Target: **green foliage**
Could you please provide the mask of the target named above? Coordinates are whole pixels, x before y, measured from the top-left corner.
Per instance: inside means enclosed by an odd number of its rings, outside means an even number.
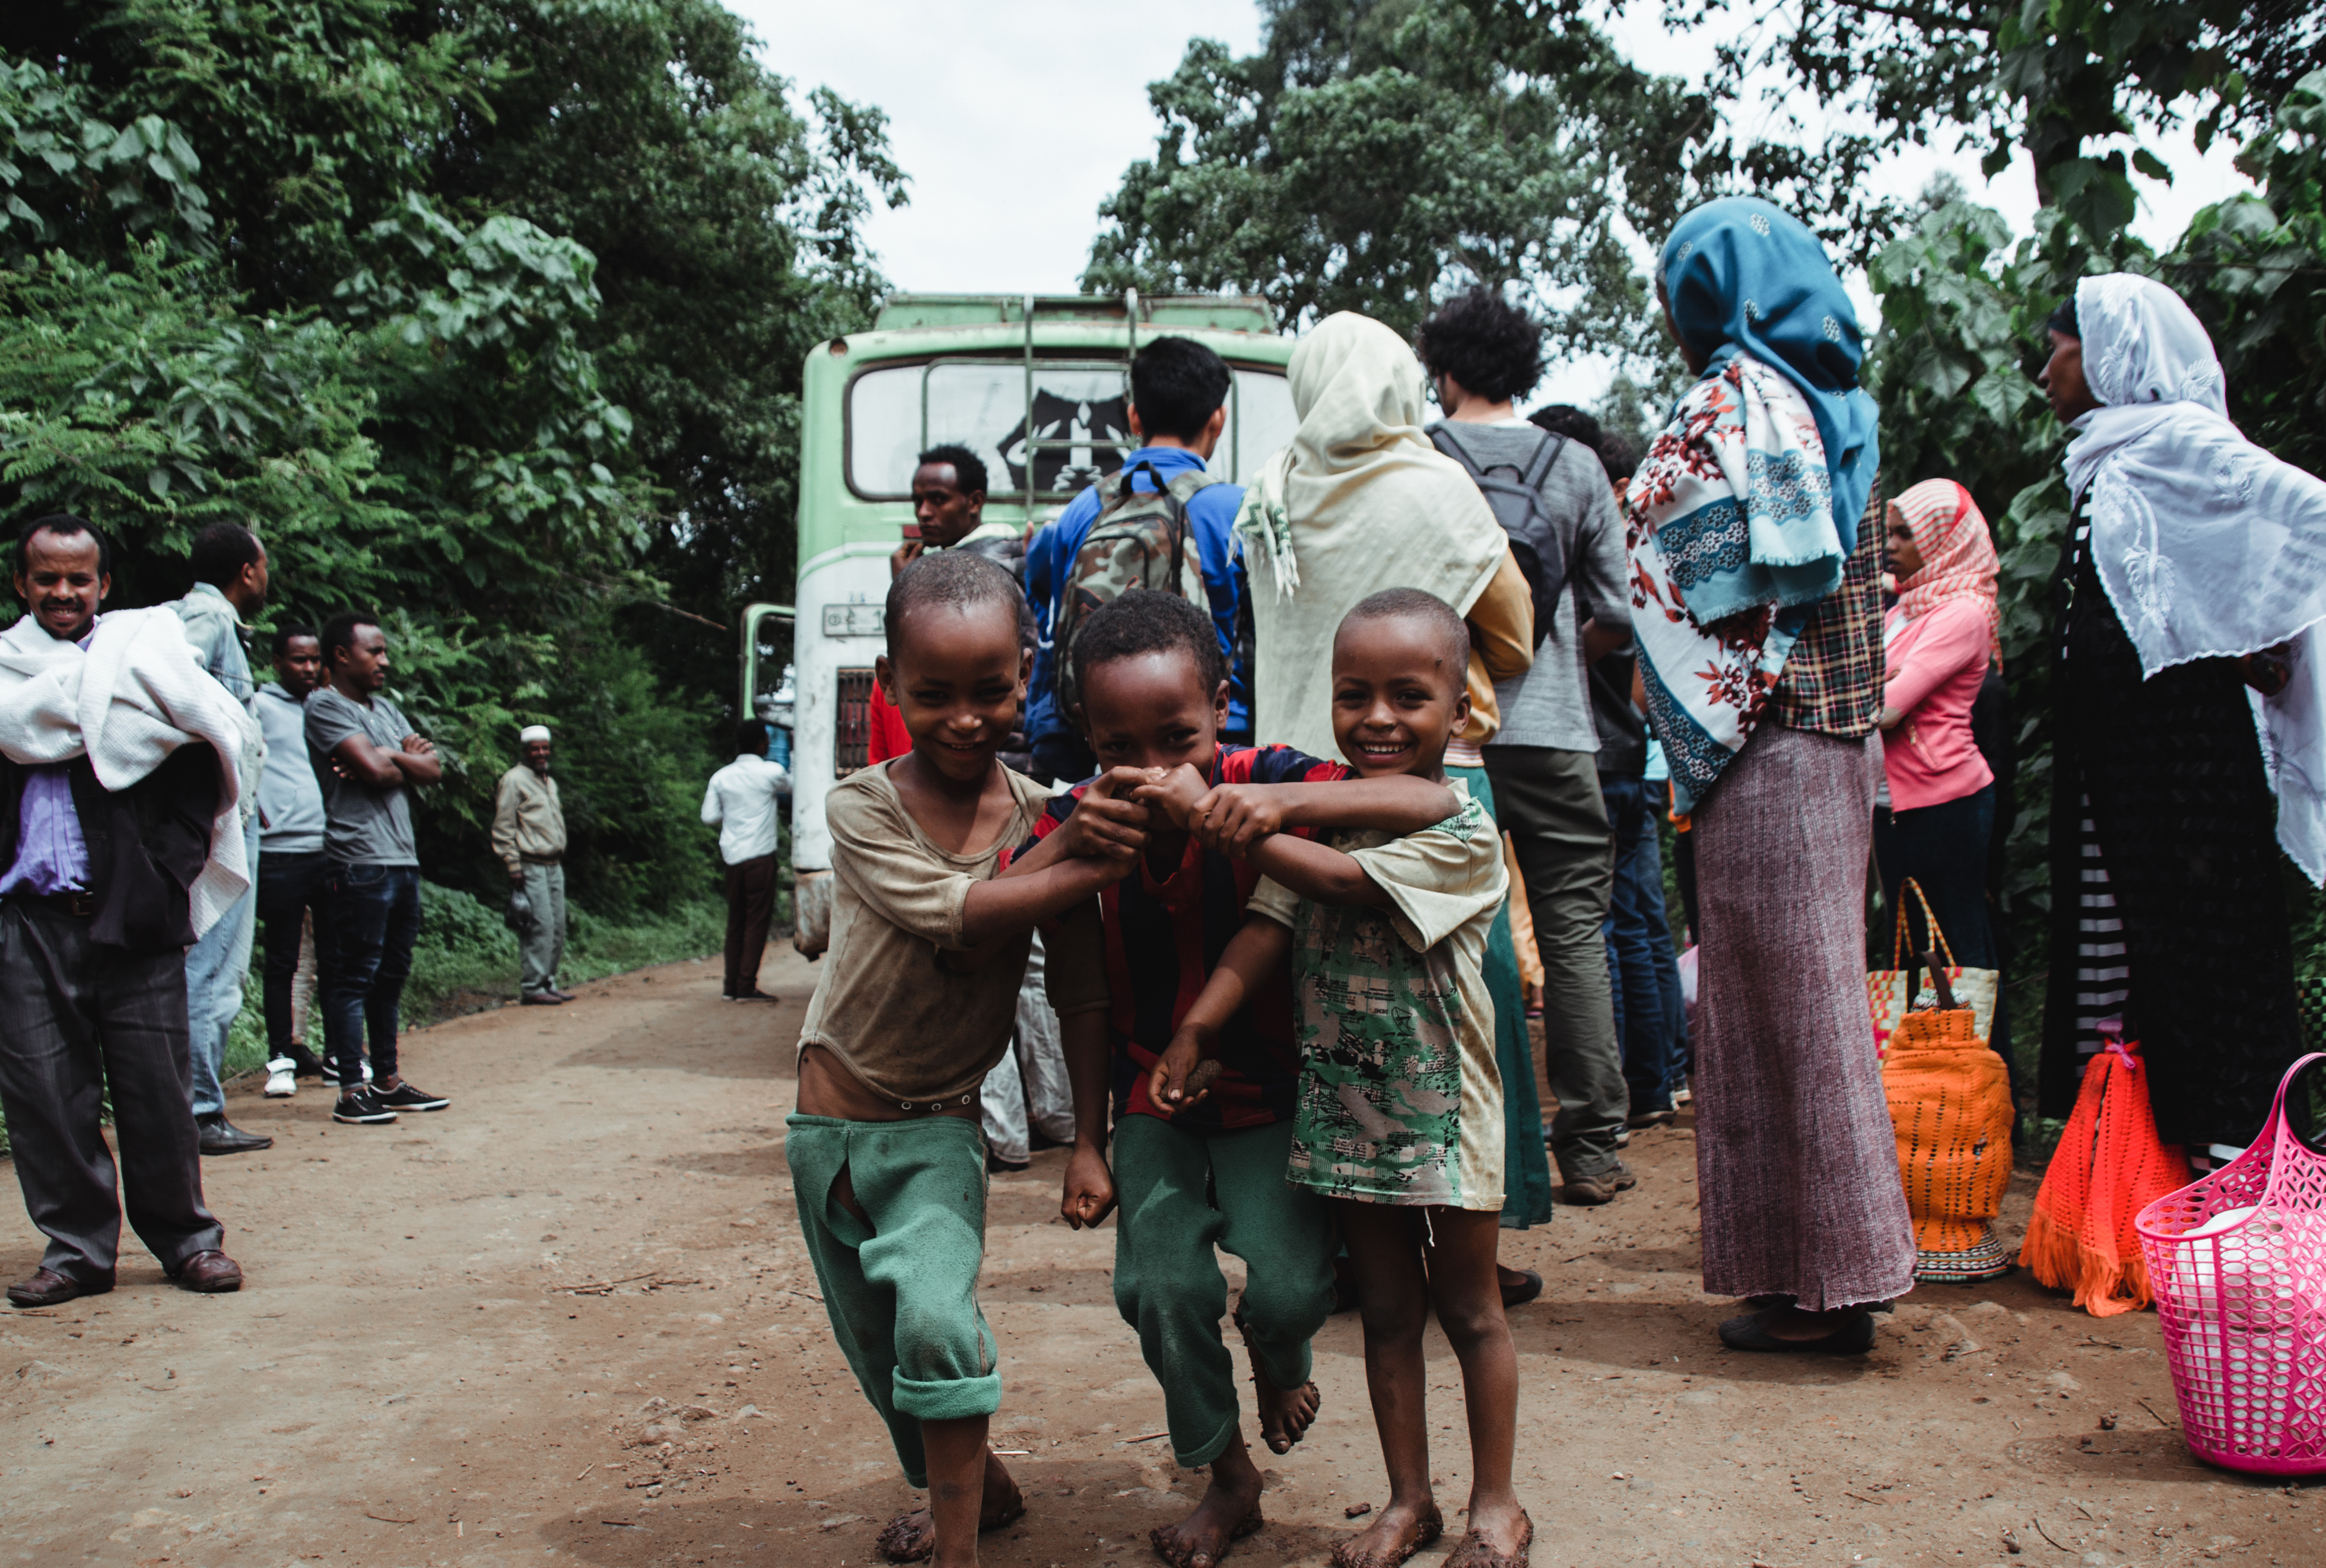
[[[1864,260],[1910,217],[1865,178],[1901,142],[1968,146],[1982,153],[1988,174],[2001,173],[2022,150],[2031,157],[2042,204],[2061,210],[2093,244],[2109,244],[2133,218],[2136,199],[2130,174],[2169,181],[2168,170],[2147,148],[2102,150],[2092,144],[2146,127],[2191,123],[2200,149],[2225,129],[2266,126],[2272,107],[2303,73],[2326,64],[2326,31],[2301,0],[2051,0],[2045,5],[1992,0],[1906,5],[1881,0],[1696,0],[1670,13],[1681,25],[1704,26],[1717,17],[1743,19],[1719,53],[1710,95],[1726,110],[1770,95],[1759,85],[1771,73],[1816,100],[1828,120],[1864,125],[1804,142],[1799,120],[1782,113],[1732,116],[1693,168],[1700,181],[1741,181],[1818,219],[1828,240]],[[1496,0],[1501,10],[1538,18],[1571,15],[1577,0]]]
[[[524,720],[558,728],[575,899],[609,914],[683,906],[716,870],[696,803],[732,677],[730,614],[740,600],[789,588],[801,360],[815,340],[863,325],[883,287],[860,237],[871,200],[903,199],[880,115],[820,91],[797,113],[740,20],[705,0],[60,0],[0,11],[0,507],[79,510],[116,536],[116,606],[177,598],[192,535],[220,518],[249,524],[269,545],[277,601],[265,619],[318,621],[351,604],[380,611],[397,662],[393,693],[444,747],[448,782],[419,794],[419,823],[432,874],[496,895],[503,877],[484,843],[493,791]]]
[[[1554,50],[1530,36],[1516,47],[1460,0],[1373,0],[1355,6],[1279,0],[1270,5],[1263,51],[1241,60],[1213,41],[1194,41],[1177,72],[1149,90],[1161,125],[1155,157],[1133,164],[1100,214],[1111,226],[1094,243],[1085,289],[1241,290],[1265,294],[1289,325],[1348,308],[1410,329],[1439,297],[1473,281],[1524,285],[1550,317],[1558,346],[1652,364],[1665,356],[1617,221],[1666,225],[1675,209],[1665,154],[1689,133],[1696,107],[1672,83],[1634,71],[1588,30]]]
[[[2275,124],[2247,145],[2246,164],[2268,181],[2265,190],[2202,209],[2174,249],[2160,257],[2120,233],[2096,246],[2084,226],[2059,208],[2039,211],[2033,233],[2015,244],[1999,214],[1957,199],[1937,206],[1873,258],[1868,274],[1884,317],[1868,361],[1867,382],[1881,407],[1884,466],[1893,488],[1930,478],[1952,478],[1970,489],[1993,525],[2000,555],[2005,653],[2020,727],[2018,789],[2008,882],[2013,945],[2022,976],[2040,972],[2048,935],[2049,810],[2052,787],[2048,679],[2054,624],[2052,584],[2068,533],[2070,501],[2060,463],[2065,438],[2033,379],[2047,351],[2042,323],[2081,276],[2122,269],[2160,276],[2178,289],[2210,331],[2226,368],[2231,415],[2252,440],[2312,472],[2326,468],[2326,70],[2290,91]],[[2326,903],[2303,882],[2295,907],[2305,975],[2325,961],[2313,939],[2326,925]]]

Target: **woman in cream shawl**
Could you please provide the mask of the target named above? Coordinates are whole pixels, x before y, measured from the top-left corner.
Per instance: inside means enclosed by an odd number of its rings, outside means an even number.
[[[1423,372],[1409,346],[1385,324],[1344,311],[1327,318],[1296,348],[1288,374],[1299,425],[1290,446],[1270,459],[1249,491],[1237,526],[1250,574],[1254,628],[1255,739],[1330,759],[1339,755],[1331,723],[1331,647],[1347,611],[1372,594],[1392,588],[1424,589],[1472,619],[1491,590],[1498,612],[1522,586],[1504,533],[1471,478],[1424,435]],[[1525,1228],[1551,1219],[1550,1175],[1516,954],[1506,908],[1490,936],[1485,978],[1495,1002],[1497,1059],[1503,1081],[1505,1228]],[[1493,792],[1474,748],[1497,727],[1493,682],[1521,674],[1532,660],[1531,608],[1521,591],[1522,625],[1484,636],[1473,621],[1470,751],[1448,750],[1447,768],[1492,813]],[[1505,1301],[1526,1300],[1540,1289],[1539,1276],[1503,1270]]]
[[[1342,311],[1327,318],[1298,344],[1288,370],[1298,427],[1289,446],[1265,463],[1238,519],[1251,577],[1254,631],[1255,740],[1287,745],[1321,758],[1337,755],[1331,725],[1331,648],[1335,634],[1347,612],[1370,595],[1391,588],[1423,589],[1467,616],[1509,557],[1508,540],[1478,490],[1458,464],[1437,451],[1424,432],[1423,375],[1415,355],[1390,327],[1361,315]]]

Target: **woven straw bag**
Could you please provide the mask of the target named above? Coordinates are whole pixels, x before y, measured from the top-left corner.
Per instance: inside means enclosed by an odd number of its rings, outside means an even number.
[[[1891,1035],[1882,1077],[1895,1134],[1901,1174],[1916,1234],[1918,1281],[1964,1282],[1996,1277],[2011,1268],[2011,1256],[1993,1231],[2012,1174],[2011,1130],[2014,1115],[2005,1063],[1976,1030],[1973,1009],[1939,1007],[1907,1012]]]
[[[1982,1042],[1990,1038],[1998,987],[1999,970],[1958,967],[1917,881],[1908,877],[1900,885],[1892,968],[1868,972],[1868,993],[1877,1059],[1887,1052],[1891,1035],[1912,1009],[1934,1007],[1938,998],[1926,972],[1918,994],[1908,994],[1909,973],[1903,963],[1908,935],[1907,894],[1921,905],[1926,928],[1949,981],[1956,1001],[1974,1013],[1974,1031]]]

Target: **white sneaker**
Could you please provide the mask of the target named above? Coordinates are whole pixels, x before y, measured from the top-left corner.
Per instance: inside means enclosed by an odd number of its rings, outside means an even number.
[[[267,1063],[268,1077],[265,1089],[265,1096],[270,1098],[289,1098],[295,1094],[295,1062],[291,1059],[286,1057],[270,1060]]]

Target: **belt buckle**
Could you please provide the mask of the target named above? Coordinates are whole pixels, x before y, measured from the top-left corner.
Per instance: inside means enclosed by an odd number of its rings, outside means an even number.
[[[68,913],[76,917],[92,917],[97,911],[97,899],[91,892],[75,891],[64,895]]]

